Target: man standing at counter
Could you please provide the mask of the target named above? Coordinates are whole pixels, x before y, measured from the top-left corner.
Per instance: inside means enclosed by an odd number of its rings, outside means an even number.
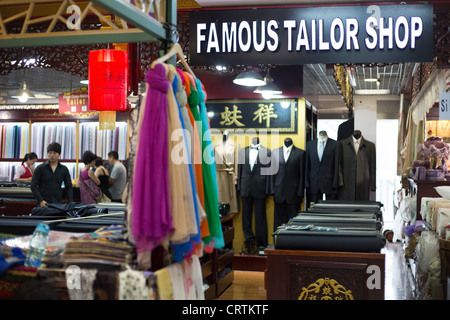
[[[71,178],[67,167],[63,165],[59,162],[59,157],[61,153],[61,145],[55,141],[47,147],[47,154],[48,160],[41,165],[37,166],[34,172],[31,183],[31,189],[38,202],[39,206],[46,207],[48,203],[62,203],[63,192],[62,183],[63,181],[66,191],[69,203],[73,201],[73,190]]]

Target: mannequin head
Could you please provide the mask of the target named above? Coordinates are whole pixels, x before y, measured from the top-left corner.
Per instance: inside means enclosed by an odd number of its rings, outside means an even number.
[[[253,137],[252,140],[252,144],[257,145],[260,143],[259,137]]]
[[[284,144],[286,147],[290,147],[293,143],[292,139],[288,137],[289,138],[285,138],[284,143]]]
[[[353,134],[353,136],[355,139],[359,139],[362,135],[360,130],[355,130]]]

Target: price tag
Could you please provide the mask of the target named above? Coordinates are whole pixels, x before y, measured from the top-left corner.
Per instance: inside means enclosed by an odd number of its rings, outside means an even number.
[[[439,119],[442,120],[450,120],[450,92],[448,93],[440,93],[439,98]]]

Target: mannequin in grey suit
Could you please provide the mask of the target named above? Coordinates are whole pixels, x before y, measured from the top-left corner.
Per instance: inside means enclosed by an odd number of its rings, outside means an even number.
[[[242,201],[242,219],[243,231],[245,239],[245,245],[252,248],[249,253],[254,253],[253,247],[257,245],[260,251],[268,245],[266,210],[266,199],[268,195],[272,194],[272,176],[268,173],[271,166],[271,150],[266,148],[260,144],[259,138],[254,137],[250,146],[240,149],[238,159],[238,173],[237,190],[239,191]],[[255,214],[255,235],[253,232],[252,225],[253,207]]]
[[[306,149],[306,176],[305,185],[308,190],[309,200],[312,202],[316,203],[322,199],[324,193],[327,200],[336,200],[339,184],[339,143],[336,141],[328,137],[326,131],[321,131],[318,138],[308,141]],[[324,142],[323,155],[319,155],[321,142]]]
[[[294,146],[291,138],[286,138],[283,146],[273,151],[273,161],[277,161],[278,165],[278,171],[274,176],[274,232],[280,226],[287,222],[298,214],[304,194],[304,188],[305,158],[306,154],[305,151]]]
[[[340,141],[340,151],[341,149],[339,176],[339,200],[365,200],[363,201],[375,200],[370,198],[371,192],[376,190],[376,151],[375,144],[365,139],[362,135],[360,130],[355,130],[353,135],[344,140]]]

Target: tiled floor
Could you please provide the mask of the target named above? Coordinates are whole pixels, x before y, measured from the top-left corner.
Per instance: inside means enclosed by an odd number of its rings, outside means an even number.
[[[411,272],[406,265],[403,251],[400,244],[388,243],[383,252],[385,256],[385,300],[415,300],[413,293],[414,286]],[[266,291],[264,287],[264,272],[240,271],[234,271],[234,282],[217,300],[262,300],[266,299]]]

